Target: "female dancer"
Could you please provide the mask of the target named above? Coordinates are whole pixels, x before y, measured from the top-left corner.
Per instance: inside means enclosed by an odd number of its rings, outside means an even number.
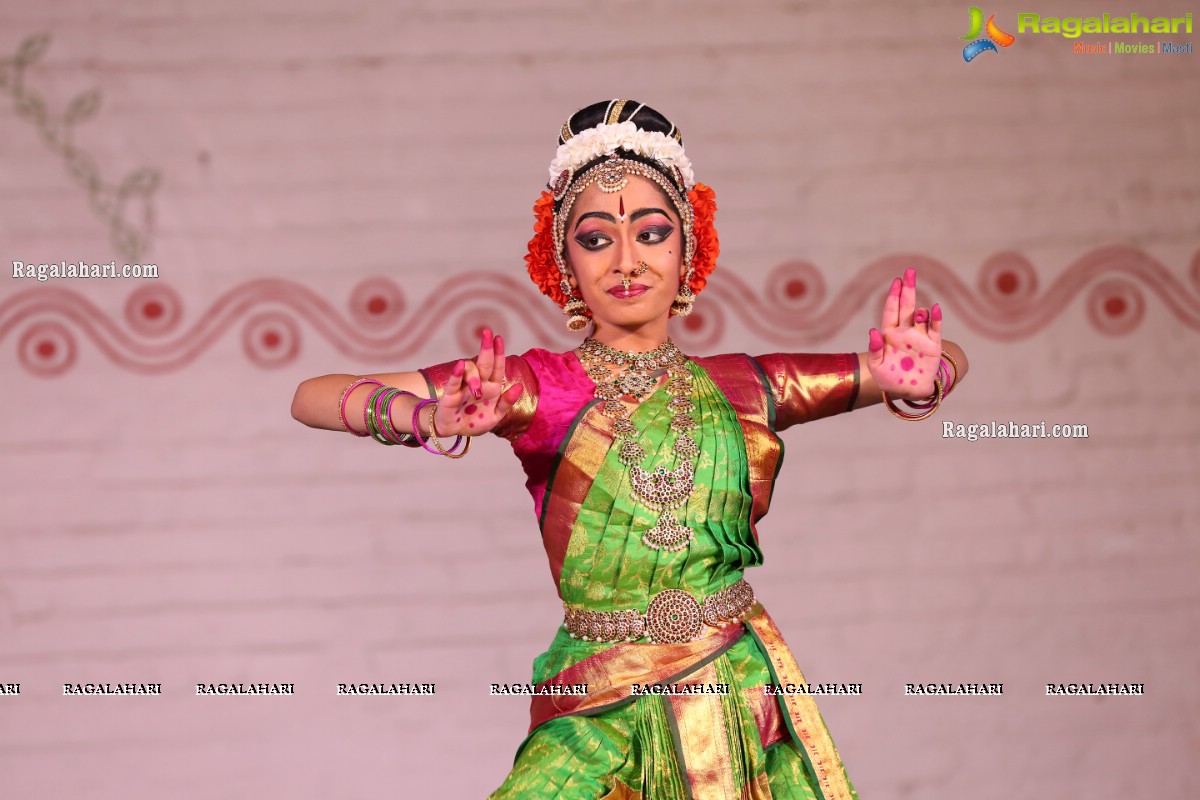
[[[959,348],[943,339],[940,307],[917,308],[915,270],[893,281],[865,353],[686,356],[668,336],[668,317],[688,314],[718,257],[712,189],[696,182],[677,128],[656,111],[632,100],[611,100],[585,107],[563,123],[547,189],[535,205],[536,231],[526,258],[531,278],[568,314],[570,330],[592,329],[580,346],[563,354],[538,348],[506,357],[502,338],[484,329],[478,355],[409,372],[365,376],[329,375],[302,382],[293,401],[293,417],[308,425],[461,458],[474,436],[489,432],[509,440],[523,467],[565,620],[533,664],[531,723],[511,771],[492,800],[623,798],[645,800],[800,798],[842,800],[857,797],[797,663],[742,572],[764,562],[755,523],[766,513],[783,452],[777,433],[795,424],[882,402],[901,419],[924,419],[964,376],[968,363]]]

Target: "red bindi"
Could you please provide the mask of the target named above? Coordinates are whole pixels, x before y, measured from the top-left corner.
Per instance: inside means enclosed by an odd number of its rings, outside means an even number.
[[[477,405],[472,403],[465,407],[465,412],[468,414],[473,414],[477,409]]]
[[[915,363],[911,357],[906,356],[901,359],[901,365],[902,369],[906,371],[910,371],[914,367]]]

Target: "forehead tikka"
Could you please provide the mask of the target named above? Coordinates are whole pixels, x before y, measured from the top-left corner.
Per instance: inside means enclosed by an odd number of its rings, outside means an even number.
[[[611,159],[603,164],[603,169],[596,183],[602,191],[608,193],[618,192],[628,185],[628,179],[622,162],[617,159]]]

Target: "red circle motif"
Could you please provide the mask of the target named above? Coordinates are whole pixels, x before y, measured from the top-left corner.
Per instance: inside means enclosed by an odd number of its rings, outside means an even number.
[[[130,327],[135,333],[146,336],[161,336],[171,332],[178,324],[182,316],[182,303],[178,294],[167,286],[159,284],[140,288],[131,293],[125,303],[125,317]]]
[[[300,333],[296,322],[290,317],[280,311],[268,311],[256,315],[247,321],[243,334],[243,347],[250,360],[260,367],[271,368],[283,366],[295,359],[300,350]]]
[[[349,302],[349,310],[354,321],[366,328],[376,329],[385,328],[394,323],[401,317],[405,307],[404,297],[400,289],[394,281],[383,277],[374,277],[363,280],[353,289]]]
[[[1143,294],[1137,285],[1123,278],[1115,278],[1100,282],[1091,289],[1086,302],[1087,314],[1090,321],[1101,333],[1114,336],[1127,334],[1136,328],[1144,317],[1145,305]]]
[[[1005,251],[996,254],[986,260],[980,275],[978,284],[984,297],[1006,309],[1019,308],[1033,302],[1037,291],[1038,283],[1036,272],[1026,257],[1014,251]]]
[[[44,321],[30,326],[18,341],[18,357],[23,366],[30,372],[40,377],[56,377],[67,371],[74,363],[76,356],[75,340],[71,332],[65,325],[55,321]]]

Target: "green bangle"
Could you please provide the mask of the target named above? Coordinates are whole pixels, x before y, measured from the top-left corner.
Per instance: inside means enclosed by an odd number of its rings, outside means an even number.
[[[415,439],[410,433],[400,433],[395,430],[390,418],[391,404],[398,395],[412,395],[413,393],[398,389],[394,389],[394,394],[382,399],[379,404],[384,412],[381,416],[382,426],[385,436],[389,439],[388,444],[400,444],[410,446]]]
[[[381,433],[376,415],[376,408],[377,400],[380,399],[389,392],[394,393],[401,391],[393,387],[383,386],[372,392],[367,402],[367,426],[370,436],[376,441],[382,444],[390,446],[395,444],[395,442],[390,441]]]

